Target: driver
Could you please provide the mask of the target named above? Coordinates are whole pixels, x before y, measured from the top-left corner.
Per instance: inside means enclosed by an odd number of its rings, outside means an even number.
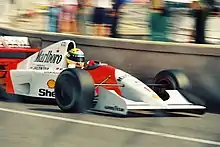
[[[66,60],[68,68],[79,68],[83,69],[84,67],[85,58],[84,53],[81,49],[77,48],[74,48],[69,50],[67,55],[66,56]]]

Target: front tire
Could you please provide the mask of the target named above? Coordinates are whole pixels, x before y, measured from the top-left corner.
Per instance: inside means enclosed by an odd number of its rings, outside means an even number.
[[[92,78],[88,72],[87,71],[75,68],[71,68],[63,71],[60,74],[57,78],[55,85],[55,98],[59,108],[63,111],[65,112],[82,113],[86,112],[86,111],[92,107],[92,103],[94,96],[94,83]]]
[[[155,77],[154,82],[156,84],[164,84],[166,85],[164,89],[163,90],[159,90],[156,88],[155,92],[165,101],[169,99],[169,94],[164,90],[177,90],[190,102],[196,105],[198,105],[205,106],[205,102],[201,99],[194,95],[190,92],[192,89],[192,85],[188,77],[183,71],[176,69],[172,69],[170,70],[163,70],[158,73]]]
[[[181,71],[181,70],[176,69],[173,69],[169,70],[163,70],[161,71],[155,76],[154,81],[155,84],[161,84],[165,86],[159,87],[154,87],[154,91],[165,101],[169,99],[169,94],[164,90],[186,90],[191,89],[191,85],[190,81],[186,75],[186,74]]]
[[[163,70],[158,73],[155,77],[154,82],[156,84],[164,84],[168,85],[166,87],[167,90],[177,90],[181,89],[185,90],[187,89],[191,89],[191,87],[192,87],[189,79],[186,74],[182,71],[177,69],[172,69],[170,70]]]

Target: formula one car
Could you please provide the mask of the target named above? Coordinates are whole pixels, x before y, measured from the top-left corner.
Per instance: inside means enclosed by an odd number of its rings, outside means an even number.
[[[161,71],[156,75],[152,84],[145,84],[138,79],[128,73],[107,64],[95,61],[93,65],[87,65],[84,69],[72,68],[67,68],[67,64],[65,60],[65,56],[68,50],[76,46],[75,42],[71,40],[65,40],[53,44],[37,52],[20,62],[12,64],[7,67],[6,88],[7,93],[24,96],[39,98],[50,98],[55,99],[59,108],[65,112],[69,112],[82,113],[91,110],[108,112],[114,114],[127,115],[130,110],[160,110],[187,111],[199,114],[204,114],[206,108],[202,103],[199,98],[192,96],[187,90],[191,86],[188,77],[181,71],[176,69],[172,70],[165,70]]]

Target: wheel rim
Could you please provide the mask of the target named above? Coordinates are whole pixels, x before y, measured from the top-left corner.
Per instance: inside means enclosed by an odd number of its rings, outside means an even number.
[[[163,101],[167,101],[169,98],[169,94],[165,91],[167,90],[171,90],[175,89],[175,85],[174,84],[170,78],[159,78],[155,80],[155,83],[158,84],[164,84],[164,86],[162,87],[155,88],[156,93],[160,96]]]
[[[156,79],[156,82],[154,83],[159,84],[164,84],[165,85],[164,88],[168,90],[172,90],[175,89],[175,85],[174,84],[171,80],[170,78],[163,78],[159,79],[160,78]]]

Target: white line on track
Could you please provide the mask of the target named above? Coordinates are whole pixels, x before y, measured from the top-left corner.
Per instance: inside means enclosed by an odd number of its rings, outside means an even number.
[[[122,127],[113,125],[110,125],[98,123],[86,121],[73,119],[66,118],[54,116],[47,115],[35,113],[28,112],[15,110],[11,109],[4,108],[0,108],[0,111],[8,112],[13,113],[26,115],[39,117],[44,118],[46,118],[56,120],[61,120],[66,122],[77,123],[81,124],[94,126],[99,127],[114,129],[123,131],[127,131],[131,132],[140,133],[148,135],[152,135],[164,137],[169,138],[178,139],[188,141],[196,142],[206,144],[216,145],[220,146],[220,142],[208,140],[201,139],[188,137],[181,136],[169,134],[157,132],[150,131],[137,129],[131,128]]]

